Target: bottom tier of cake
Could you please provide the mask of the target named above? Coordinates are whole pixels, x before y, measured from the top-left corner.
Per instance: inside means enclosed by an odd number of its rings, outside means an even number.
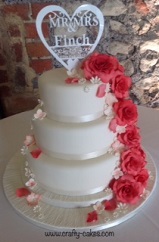
[[[44,188],[50,191],[58,194],[76,196],[87,195],[96,193],[102,191],[108,187],[109,183],[113,177],[113,172],[118,163],[119,157],[110,154],[106,154],[97,158],[84,160],[66,160],[53,158],[48,156],[43,153],[37,159],[33,158],[29,151],[27,152],[26,157],[30,167],[31,167],[32,171],[35,175],[36,181]]]
[[[58,231],[70,231],[73,235],[71,236],[76,236],[82,232],[98,231],[118,225],[138,213],[143,206],[149,199],[153,191],[154,191],[157,179],[156,176],[156,168],[152,159],[148,154],[147,159],[147,168],[151,175],[146,189],[140,200],[134,205],[118,203],[116,208],[112,211],[108,211],[104,210],[97,216],[96,220],[92,220],[92,222],[87,222],[87,215],[93,211],[93,205],[98,201],[102,201],[102,199],[109,199],[111,195],[106,192],[102,192],[86,196],[81,196],[73,197],[69,196],[54,194],[44,189],[38,184],[34,188],[32,192],[41,194],[41,198],[37,205],[29,204],[25,196],[19,197],[16,194],[16,190],[25,186],[26,175],[30,174],[29,167],[24,156],[19,153],[17,153],[9,162],[6,168],[3,179],[3,185],[5,194],[7,198],[15,210],[28,221],[36,225],[46,229]]]

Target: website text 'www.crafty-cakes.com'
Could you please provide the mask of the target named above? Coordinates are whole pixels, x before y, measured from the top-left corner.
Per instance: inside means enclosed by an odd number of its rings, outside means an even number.
[[[45,232],[45,237],[73,237],[77,239],[81,238],[82,237],[114,237],[115,235],[113,231],[92,231],[92,230],[80,232],[76,231],[76,229],[72,229],[74,230],[68,232],[62,231],[64,232],[59,231]]]

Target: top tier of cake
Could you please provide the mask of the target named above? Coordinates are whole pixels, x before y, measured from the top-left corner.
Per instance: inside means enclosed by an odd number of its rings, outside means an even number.
[[[54,120],[59,121],[73,123],[77,123],[86,122],[90,121],[95,120],[103,116],[103,109],[105,101],[105,97],[97,98],[96,95],[99,84],[92,84],[91,82],[87,82],[84,84],[76,84],[68,85],[65,81],[68,77],[66,70],[62,67],[59,72],[59,69],[57,69],[50,71],[45,72],[39,79],[39,86],[40,96],[44,103],[44,110],[47,114],[47,117]]]

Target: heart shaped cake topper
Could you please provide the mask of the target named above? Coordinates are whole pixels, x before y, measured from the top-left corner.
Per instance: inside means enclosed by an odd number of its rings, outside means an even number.
[[[104,28],[104,18],[102,12],[95,6],[89,4],[85,4],[77,8],[73,15],[69,16],[67,12],[61,7],[52,5],[53,6],[47,6],[42,9],[39,13],[36,20],[36,25],[37,31],[41,40],[45,46],[49,51],[66,69],[71,70],[77,65],[79,61],[87,56],[94,51],[99,42],[103,32]],[[54,34],[51,37],[53,44],[49,45],[44,37],[42,29],[42,24],[44,19],[48,18],[50,25],[50,32]],[[92,41],[89,35],[89,31],[85,31],[80,37],[78,31],[82,28],[86,29],[98,26],[98,33],[94,43]],[[60,34],[55,34],[57,28],[60,30]]]

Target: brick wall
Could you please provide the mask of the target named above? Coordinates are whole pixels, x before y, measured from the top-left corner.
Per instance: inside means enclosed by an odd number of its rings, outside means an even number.
[[[52,69],[52,58],[50,54],[43,45],[39,39],[35,26],[35,20],[38,12],[44,7],[49,4],[22,4],[6,5],[1,2],[0,9],[0,77],[0,104],[3,111],[3,115],[7,116],[33,108],[37,103],[38,94],[37,85],[37,81],[38,75],[47,70]],[[44,35],[47,39],[49,36],[48,27],[48,23],[44,21],[43,26]]]

